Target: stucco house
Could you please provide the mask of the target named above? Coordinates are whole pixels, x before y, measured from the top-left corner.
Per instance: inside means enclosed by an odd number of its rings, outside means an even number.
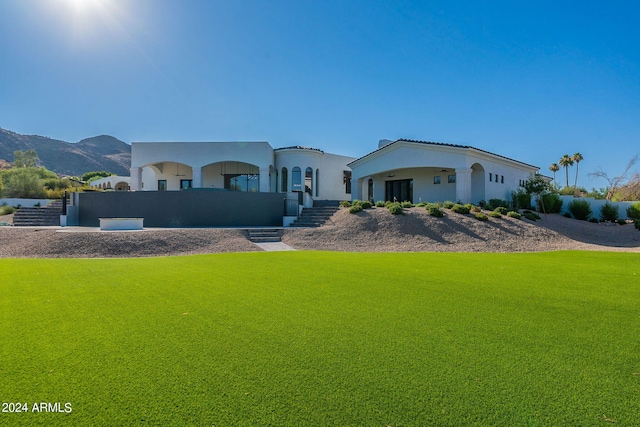
[[[491,199],[510,199],[511,192],[515,190],[533,173],[539,171],[538,167],[470,146],[403,139],[393,140],[383,140],[379,141],[378,149],[349,163],[352,174],[352,198],[375,201],[382,200],[410,201],[416,203],[420,201],[442,201],[446,200],[477,203]]]
[[[113,176],[104,177],[90,182],[90,187],[95,189],[102,190],[109,190],[111,189],[115,191],[126,191],[130,190],[130,177],[126,176],[122,176],[112,175]]]

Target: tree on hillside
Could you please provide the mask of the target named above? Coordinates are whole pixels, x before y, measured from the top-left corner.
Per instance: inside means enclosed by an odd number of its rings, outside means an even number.
[[[2,176],[4,183],[4,189],[3,194],[8,197],[23,198],[41,198],[45,197],[45,191],[37,168],[15,168],[17,169],[6,170],[2,172]]]
[[[629,172],[638,160],[638,155],[636,154],[628,163],[624,171],[621,175],[614,177],[609,178],[608,174],[601,169],[599,169],[594,172],[587,174],[591,177],[604,178],[609,184],[608,190],[605,198],[610,201],[615,193],[622,187],[626,184],[628,180],[627,176]]]
[[[544,203],[543,196],[549,192],[549,183],[540,174],[536,174],[530,176],[523,185],[523,187],[527,193],[527,194],[535,196],[537,202],[542,208],[543,213],[546,215],[546,209]]]
[[[564,154],[559,161],[560,166],[565,168],[566,174],[566,187],[569,187],[568,174],[568,167],[573,165],[574,161],[573,162],[572,157],[567,154]]]
[[[39,162],[39,158],[35,149],[29,149],[24,151],[18,150],[14,152],[14,163],[18,168],[37,167]]]
[[[557,173],[560,169],[560,166],[556,163],[552,163],[550,167],[549,168],[553,173],[553,180],[555,183],[556,179],[556,171]]]
[[[580,160],[581,161],[584,159],[581,153],[577,152],[571,157],[571,158],[576,165],[576,175],[575,179],[574,188],[577,188],[578,170]]]
[[[90,181],[94,179],[98,179],[104,177],[112,176],[114,174],[113,173],[105,171],[92,171],[86,173],[82,175],[80,179],[85,182],[86,182]]]

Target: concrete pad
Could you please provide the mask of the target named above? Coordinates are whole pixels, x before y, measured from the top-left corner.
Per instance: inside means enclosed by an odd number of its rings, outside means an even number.
[[[262,243],[254,243],[265,251],[293,251],[296,250],[292,247],[282,242],[264,242]]]

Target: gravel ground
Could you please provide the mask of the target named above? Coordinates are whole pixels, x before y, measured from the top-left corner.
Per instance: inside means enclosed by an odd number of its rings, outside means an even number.
[[[330,223],[320,228],[288,228],[283,231],[283,242],[297,249],[342,251],[393,252],[529,252],[573,249],[640,252],[640,233],[633,225],[595,224],[566,218],[559,215],[549,215],[539,221],[517,220],[505,217],[482,222],[469,215],[458,215],[447,210],[444,218],[431,218],[423,208],[408,208],[405,215],[393,216],[384,207],[365,211],[354,215],[344,208],[334,215]],[[85,257],[135,257],[180,255],[210,253],[262,251],[258,246],[248,241],[246,230],[201,228],[185,229],[149,229],[142,231],[115,232],[92,229],[49,227],[0,227],[0,257]]]

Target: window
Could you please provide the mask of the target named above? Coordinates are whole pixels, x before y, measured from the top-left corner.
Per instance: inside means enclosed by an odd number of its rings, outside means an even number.
[[[434,176],[434,184],[441,184],[441,176]]]
[[[456,181],[456,175],[448,175],[448,183],[455,183]]]
[[[294,167],[292,170],[292,191],[302,191],[301,173],[301,169],[298,167]]]
[[[368,199],[369,201],[373,201],[373,179],[370,178],[368,181]]]
[[[283,167],[282,170],[282,183],[281,188],[282,192],[287,192],[288,190],[288,172],[286,167]]]
[[[316,175],[315,192],[315,196],[318,197],[319,197],[319,169],[316,169]]]
[[[491,183],[493,180],[493,174],[491,173],[489,173],[489,179]]]
[[[504,177],[502,174],[501,179],[501,183],[504,184]]]
[[[343,183],[345,186],[345,193],[350,195],[352,191],[351,186],[351,182],[352,172],[350,171],[343,171]]]
[[[167,180],[158,180],[158,191],[166,191],[167,189]]]
[[[224,188],[235,191],[248,192],[259,192],[259,174],[224,174]]]
[[[311,196],[313,193],[313,189],[312,180],[313,172],[312,168],[308,167],[307,167],[305,171],[305,192],[309,193]]]
[[[181,179],[180,182],[180,189],[182,190],[192,188],[192,180],[190,179]]]

